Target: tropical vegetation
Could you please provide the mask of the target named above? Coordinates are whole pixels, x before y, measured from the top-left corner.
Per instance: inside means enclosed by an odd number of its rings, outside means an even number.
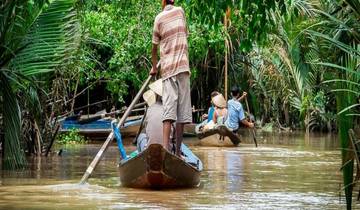
[[[52,85],[52,79],[56,76],[55,74],[72,62],[72,58],[75,54],[80,45],[80,32],[79,24],[74,6],[74,1],[70,0],[60,0],[49,3],[45,1],[1,1],[0,14],[1,19],[0,28],[0,70],[1,86],[0,93],[2,106],[1,111],[2,116],[4,137],[3,144],[3,164],[5,168],[15,169],[24,167],[26,165],[25,156],[25,147],[21,144],[28,144],[27,150],[40,155],[43,149],[43,145],[49,129],[49,121],[52,107],[47,107],[48,103],[40,103],[48,100]]]
[[[292,0],[288,1],[263,0],[247,1],[228,0],[212,1],[178,0],[177,3],[185,9],[189,31],[189,48],[192,88],[192,102],[195,107],[205,109],[209,104],[209,95],[214,89],[228,94],[230,86],[237,85],[249,93],[250,107],[260,126],[271,122],[281,130],[302,129],[306,131],[338,132],[342,148],[344,186],[348,208],[351,208],[351,198],[353,174],[353,162],[348,160],[349,146],[348,129],[359,127],[360,117],[360,4],[359,0],[327,1]],[[147,0],[141,1],[90,0],[86,1],[64,0],[42,1],[3,1],[0,6],[0,71],[1,87],[0,92],[2,123],[0,127],[3,132],[3,165],[7,168],[20,168],[26,165],[25,154],[39,154],[55,133],[55,116],[65,116],[77,111],[76,107],[102,100],[108,101],[99,107],[110,109],[113,104],[119,108],[130,101],[146,77],[151,66],[151,38],[154,18],[161,8],[160,1]]]
[[[56,142],[59,144],[82,144],[86,143],[86,138],[84,136],[80,135],[78,129],[69,129],[71,130],[67,133],[63,133],[58,135],[57,138]]]

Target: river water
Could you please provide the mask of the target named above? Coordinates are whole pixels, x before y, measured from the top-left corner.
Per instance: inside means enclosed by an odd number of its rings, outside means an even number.
[[[57,146],[56,150],[62,149],[61,157],[55,153],[49,158],[30,158],[31,166],[27,170],[15,172],[2,171],[0,182],[0,209],[146,209],[150,208],[173,209],[319,209],[345,209],[344,196],[340,194],[341,174],[339,170],[341,163],[338,139],[330,135],[314,135],[307,136],[302,133],[290,134],[280,134],[258,133],[259,148],[255,148],[250,139],[245,138],[248,133],[244,133],[243,139],[245,143],[238,147],[225,148],[196,146],[198,140],[190,138],[185,140],[193,151],[204,162],[204,170],[201,177],[200,187],[188,189],[160,190],[149,190],[125,188],[121,186],[118,176],[117,166],[119,153],[115,144],[108,149],[105,156],[93,173],[87,184],[83,185],[78,184],[84,172],[102,144],[93,144],[70,146]],[[127,151],[133,150],[135,146],[127,145]],[[360,204],[354,201],[354,208],[360,208]]]

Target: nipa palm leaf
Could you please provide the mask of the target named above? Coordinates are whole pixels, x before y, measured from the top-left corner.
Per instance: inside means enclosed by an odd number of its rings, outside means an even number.
[[[10,68],[21,73],[26,76],[54,71],[58,66],[64,64],[71,59],[78,48],[80,41],[80,27],[77,18],[77,14],[74,8],[74,0],[56,0],[50,4],[48,8],[43,12],[39,16],[33,25],[30,32],[26,36],[20,49],[23,48],[10,63]]]
[[[20,108],[17,100],[16,99],[16,95],[12,89],[11,85],[6,75],[0,72],[1,89],[0,90],[2,94],[3,98],[3,115],[5,135],[4,146],[4,155],[3,164],[5,169],[16,169],[23,168],[26,162],[24,153],[21,148],[19,136],[20,136],[21,121]]]

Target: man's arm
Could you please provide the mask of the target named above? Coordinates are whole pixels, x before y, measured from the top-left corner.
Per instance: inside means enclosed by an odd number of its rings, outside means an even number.
[[[241,104],[240,103],[239,114],[239,118],[242,124],[243,124],[248,127],[252,128],[254,127],[254,123],[253,123],[249,121],[245,118],[244,110]]]
[[[248,127],[253,128],[254,127],[254,123],[250,122],[245,119],[244,119],[240,121],[242,122],[241,123]]]
[[[157,65],[158,59],[157,57],[158,45],[153,43],[152,46],[152,68],[150,72],[150,75],[156,75],[158,71],[157,70]]]
[[[243,92],[243,94],[238,98],[237,99],[238,101],[242,101],[247,95],[247,92]]]

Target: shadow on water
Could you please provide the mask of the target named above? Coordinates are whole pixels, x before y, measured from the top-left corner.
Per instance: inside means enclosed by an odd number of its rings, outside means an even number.
[[[145,208],[208,209],[302,209],[335,209],[344,208],[344,202],[339,201],[339,185],[341,181],[341,176],[339,170],[341,161],[336,138],[332,136],[318,134],[307,136],[301,133],[283,134],[258,133],[259,148],[255,148],[251,138],[247,137],[248,133],[242,133],[244,144],[238,147],[221,148],[217,147],[204,147],[196,146],[197,139],[185,139],[194,152],[200,157],[204,164],[204,169],[201,179],[201,184],[198,188],[165,190],[150,190],[123,188],[118,177],[117,165],[119,155],[115,143],[111,146],[89,180],[89,184],[79,185],[78,183],[87,167],[100,147],[100,144],[77,145],[63,148],[62,157],[55,154],[47,158],[39,158],[35,157],[30,159],[31,164],[27,170],[14,172],[2,171],[0,182],[0,209],[117,209],[122,208],[141,209]],[[127,145],[127,151],[133,150],[135,146]]]

